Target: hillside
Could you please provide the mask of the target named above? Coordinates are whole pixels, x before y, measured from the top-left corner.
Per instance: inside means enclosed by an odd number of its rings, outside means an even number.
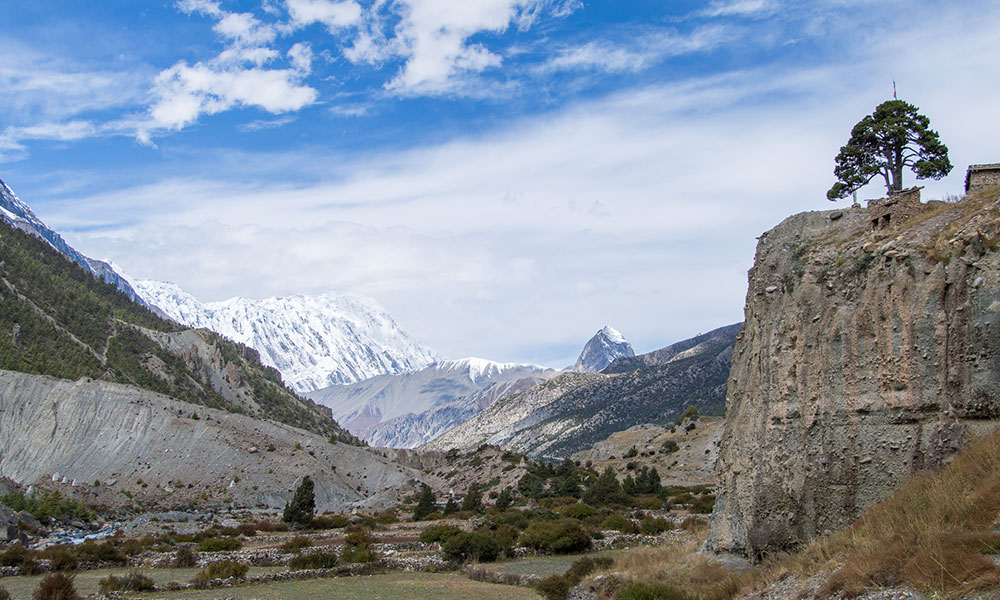
[[[126,510],[149,510],[187,505],[219,505],[234,502],[239,506],[281,508],[289,500],[297,480],[307,474],[315,481],[317,509],[343,511],[358,502],[384,507],[395,503],[399,489],[412,491],[416,480],[428,477],[354,445],[329,443],[326,436],[228,411],[199,407],[129,385],[86,379],[75,381],[0,370],[0,468],[0,472],[20,483],[42,485],[91,504]]]
[[[333,416],[349,430],[373,445],[405,448],[420,445],[441,432],[472,416],[498,398],[522,389],[527,385],[549,377],[557,372],[539,366],[497,362],[478,358],[466,358],[452,361],[440,361],[408,373],[380,375],[358,383],[332,386],[309,393],[309,397],[332,410]]]
[[[1000,425],[1000,193],[995,187],[955,203],[936,202],[920,206],[912,216],[897,219],[891,227],[874,229],[866,209],[803,213],[789,218],[760,238],[747,292],[745,327],[737,340],[728,387],[726,428],[717,465],[720,486],[709,543],[712,548],[757,556],[787,549],[852,523],[865,509],[891,493],[913,471],[942,464],[972,436]]]
[[[85,377],[126,384],[167,395],[186,402],[274,420],[344,441],[357,442],[324,411],[308,400],[300,398],[284,386],[276,370],[262,366],[256,352],[205,330],[188,330],[158,316],[60,254],[44,240],[3,223],[0,227],[0,369],[76,380]]]
[[[472,448],[486,442],[535,457],[562,458],[586,448],[614,433],[642,423],[652,423],[675,419],[689,406],[696,406],[702,414],[721,414],[724,404],[724,393],[732,347],[739,325],[731,325],[700,336],[698,342],[687,341],[678,343],[685,350],[661,351],[660,356],[669,357],[661,364],[653,364],[655,359],[647,358],[651,365],[628,372],[608,374],[566,373],[517,395],[510,396],[492,405],[471,419],[446,432],[424,447],[445,452],[451,448]]]

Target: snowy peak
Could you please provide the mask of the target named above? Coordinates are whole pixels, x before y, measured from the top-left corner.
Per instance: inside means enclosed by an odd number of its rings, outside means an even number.
[[[406,372],[421,368],[439,358],[435,353],[400,328],[386,310],[370,297],[346,294],[301,295],[260,299],[233,298],[218,302],[202,303],[175,284],[149,280],[135,282],[140,294],[174,320],[192,327],[204,327],[256,349],[260,354],[262,362],[279,370],[288,385],[301,393],[337,384],[353,383],[380,375]]]
[[[511,363],[502,363],[475,357],[468,357],[456,360],[436,363],[431,367],[439,370],[466,373],[471,381],[477,384],[482,381],[492,381],[501,377],[505,372],[515,369],[523,370],[532,368],[542,371],[544,367]]]
[[[132,300],[144,305],[145,304],[127,280],[118,273],[113,266],[105,262],[87,257],[68,244],[60,235],[50,228],[36,216],[27,204],[20,200],[10,187],[0,179],[0,217],[14,227],[43,239],[57,251],[107,283],[113,285]]]
[[[606,324],[587,342],[574,366],[571,370],[581,372],[599,372],[609,365],[617,358],[635,356],[632,346],[621,333]]]

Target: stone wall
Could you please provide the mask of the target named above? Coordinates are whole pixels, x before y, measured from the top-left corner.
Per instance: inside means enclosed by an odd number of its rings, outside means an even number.
[[[1000,186],[1000,162],[993,164],[971,165],[967,171],[965,189],[967,194],[976,192],[989,187]]]
[[[872,231],[892,228],[897,226],[921,211],[923,207],[921,203],[920,187],[913,187],[893,194],[885,198],[868,201],[868,216]]]

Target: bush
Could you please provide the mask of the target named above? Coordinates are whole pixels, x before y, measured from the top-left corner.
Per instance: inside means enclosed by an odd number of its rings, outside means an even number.
[[[316,517],[309,523],[308,527],[312,529],[321,530],[335,529],[344,528],[350,525],[350,520],[343,515],[333,515]]]
[[[607,530],[614,530],[626,533],[636,533],[638,529],[632,520],[618,513],[615,513],[608,516],[602,523],[602,529]]]
[[[205,583],[217,579],[227,579],[232,578],[241,579],[245,578],[250,566],[240,562],[227,560],[211,563],[195,576],[194,583]]]
[[[370,531],[362,526],[354,525],[345,529],[345,544],[349,547],[356,547],[360,548],[369,546],[376,541]]]
[[[420,542],[429,543],[440,542],[442,543],[451,537],[462,532],[459,527],[451,525],[433,525],[424,529],[421,533],[419,539]]]
[[[534,521],[527,527],[520,542],[527,547],[546,552],[561,553],[571,553],[585,550],[590,546],[591,536],[580,526],[579,522],[573,519],[565,519],[558,521],[551,522],[541,521]]]
[[[174,568],[191,568],[197,566],[198,557],[191,545],[184,544],[178,547],[173,563]]]
[[[568,596],[569,591],[575,584],[567,577],[563,575],[550,575],[537,583],[534,588],[547,600],[565,600]]]
[[[286,553],[299,553],[302,549],[313,546],[312,540],[302,536],[297,536],[281,544],[281,550]]]
[[[338,557],[336,553],[332,552],[314,552],[312,553],[300,554],[292,558],[289,563],[290,570],[317,569],[327,569],[336,567],[338,563]]]
[[[52,570],[57,571],[70,571],[75,570],[78,566],[78,560],[75,554],[63,548],[55,548],[46,552]]]
[[[209,538],[201,541],[198,545],[198,550],[204,552],[229,551],[237,551],[242,547],[242,543],[239,540],[231,538]]]
[[[138,570],[133,570],[122,576],[110,575],[106,578],[100,580],[99,584],[101,593],[105,593],[116,591],[151,591],[155,588],[153,580]]]
[[[0,600],[10,600],[11,598],[10,594],[9,593],[6,589],[1,586],[0,587]]]
[[[341,561],[348,564],[359,563],[368,563],[378,561],[379,555],[375,550],[368,547],[347,547],[340,556]]]
[[[73,576],[57,572],[45,576],[41,581],[38,588],[33,592],[33,600],[80,600],[80,596],[75,591]]]
[[[500,542],[491,534],[480,532],[462,532],[451,536],[442,543],[442,554],[446,560],[462,561],[471,560],[482,562],[493,562],[500,556],[502,549]]]
[[[15,567],[20,567],[25,561],[32,560],[32,552],[20,544],[15,544],[0,554],[0,566]]]
[[[567,506],[562,509],[562,513],[564,516],[582,520],[588,517],[598,514],[598,510],[585,503],[579,502]]]
[[[618,600],[688,600],[688,597],[681,591],[671,586],[664,584],[650,584],[637,582],[627,585],[618,592]]]
[[[109,541],[98,543],[92,540],[87,540],[77,548],[77,554],[80,559],[85,561],[104,562],[108,562],[120,565],[126,563],[126,558],[115,545],[113,542]]]
[[[646,515],[640,523],[640,529],[643,534],[648,535],[657,535],[666,531],[674,529],[675,526],[673,522],[662,518],[654,518]]]

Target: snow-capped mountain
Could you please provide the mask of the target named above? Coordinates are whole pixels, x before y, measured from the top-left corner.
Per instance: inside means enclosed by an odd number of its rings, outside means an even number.
[[[510,393],[515,393],[555,375],[557,371],[537,366],[512,363],[500,363],[478,358],[466,358],[458,360],[437,362],[417,371],[395,375],[381,375],[356,384],[334,386],[307,394],[311,399],[332,409],[334,418],[351,432],[372,444],[393,447],[415,447],[474,415],[494,401]]]
[[[87,257],[68,244],[60,235],[51,229],[35,215],[28,205],[19,199],[10,187],[0,179],[0,217],[15,227],[45,240],[57,251],[104,281],[116,287],[134,301],[145,304],[127,280],[122,276],[108,263]]]
[[[576,363],[570,370],[580,372],[600,372],[618,358],[635,356],[632,346],[618,331],[611,327],[606,325],[593,336],[584,347]]]
[[[149,280],[133,282],[139,294],[174,320],[192,327],[204,327],[258,350],[263,363],[278,369],[287,385],[302,393],[336,384],[354,383],[379,375],[405,372],[420,368],[439,358],[435,353],[400,328],[386,310],[374,300],[363,296],[346,294],[299,295],[258,300],[235,298],[219,302],[203,303],[174,284]]]

